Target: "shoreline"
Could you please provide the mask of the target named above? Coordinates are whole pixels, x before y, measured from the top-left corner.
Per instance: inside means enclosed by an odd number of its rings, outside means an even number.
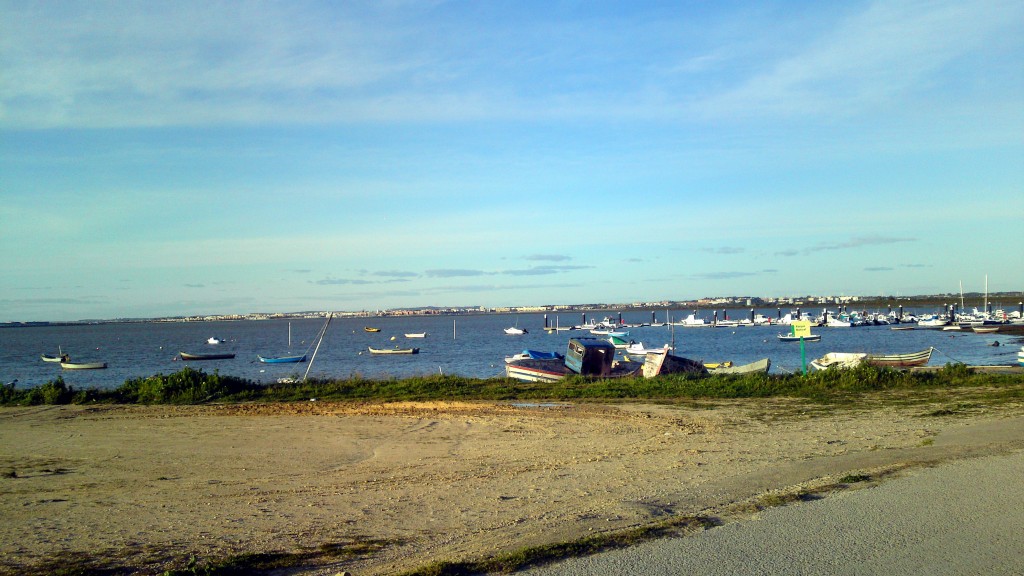
[[[87,554],[156,575],[193,555],[214,560],[240,554],[360,548],[371,553],[354,557],[313,556],[297,574],[387,574],[441,561],[469,561],[531,546],[543,546],[653,523],[675,516],[716,515],[766,496],[830,483],[847,474],[890,470],[1024,448],[1024,406],[974,407],[961,414],[939,415],[934,406],[829,409],[791,400],[769,400],[697,403],[681,406],[625,403],[527,406],[488,402],[304,403],[195,406],[59,406],[0,409],[0,470],[15,474],[0,479],[0,510],[9,521],[0,530],[3,573],[22,573],[51,559]]]

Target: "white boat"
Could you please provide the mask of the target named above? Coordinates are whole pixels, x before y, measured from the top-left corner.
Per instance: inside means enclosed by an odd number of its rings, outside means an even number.
[[[784,342],[797,342],[802,339],[806,342],[813,342],[820,341],[822,335],[818,334],[812,334],[805,336],[794,336],[791,334],[783,334],[781,333],[777,335],[779,341]]]
[[[824,370],[832,368],[842,369],[855,367],[861,364],[868,355],[865,353],[854,353],[830,352],[819,358],[811,361],[811,366],[818,370]]]
[[[66,362],[62,361],[60,364],[63,369],[70,370],[100,369],[107,369],[107,362]]]
[[[209,337],[207,341],[208,344],[214,345],[223,343],[224,341],[223,339],[216,337]]]
[[[695,314],[690,314],[678,324],[684,327],[702,327],[711,326],[705,320],[701,318],[697,318]]]
[[[527,330],[516,327],[510,327],[504,329],[505,334],[510,335],[522,335],[528,333]]]
[[[1018,363],[1023,366],[1024,366],[1024,346],[1022,346],[1020,351],[1018,353]]]
[[[949,322],[947,317],[936,315],[931,315],[920,318],[917,323],[920,327],[941,327],[946,326]]]
[[[407,338],[425,338],[426,334],[425,332],[420,332],[422,333],[406,333],[403,335]]]
[[[651,353],[655,353],[659,354],[671,350],[670,346],[667,344],[662,347],[654,348],[647,348],[640,342],[633,342],[624,349],[624,353],[630,355],[645,355]]]

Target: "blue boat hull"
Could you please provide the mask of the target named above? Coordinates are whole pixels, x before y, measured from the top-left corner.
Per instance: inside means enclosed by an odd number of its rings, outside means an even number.
[[[283,357],[265,357],[258,355],[258,360],[263,363],[298,363],[306,361],[306,356],[304,355]]]

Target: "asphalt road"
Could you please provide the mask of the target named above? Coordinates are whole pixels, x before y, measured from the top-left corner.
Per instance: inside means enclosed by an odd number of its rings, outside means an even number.
[[[918,469],[874,487],[836,494],[823,499],[768,510],[750,519],[721,526],[687,538],[666,539],[583,558],[576,558],[522,572],[531,576],[658,575],[698,574],[702,576],[771,574],[800,575],[1024,575],[1024,452],[960,460],[933,468]]]

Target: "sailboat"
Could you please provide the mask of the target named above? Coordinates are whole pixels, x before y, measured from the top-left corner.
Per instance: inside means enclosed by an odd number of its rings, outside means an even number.
[[[306,361],[306,353],[298,355],[294,355],[274,357],[266,357],[261,355],[257,355],[258,361],[262,363],[300,363]],[[291,324],[289,321],[288,326],[288,346],[291,347]]]

